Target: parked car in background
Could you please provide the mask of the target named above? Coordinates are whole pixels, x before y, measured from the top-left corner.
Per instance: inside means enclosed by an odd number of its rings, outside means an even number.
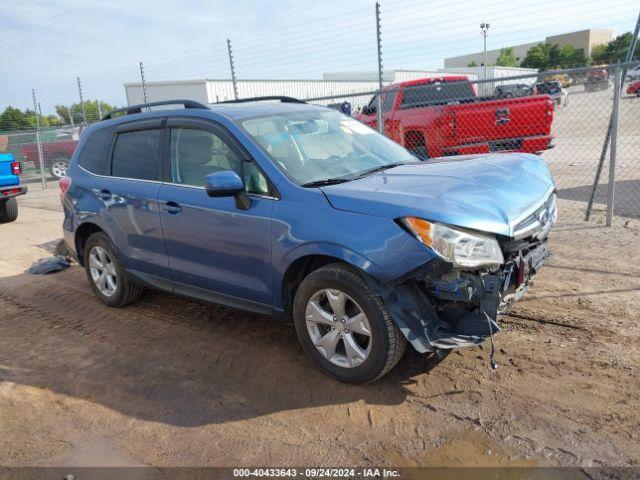
[[[453,349],[478,345],[498,331],[498,314],[522,296],[548,255],[547,237],[556,217],[555,184],[542,157],[521,154],[479,155],[422,162],[392,141],[359,122],[331,109],[284,100],[286,104],[249,102],[206,106],[184,100],[185,109],[141,111],[145,106],[132,106],[119,118],[100,121],[86,129],[65,178],[60,181],[64,214],[63,230],[66,246],[85,269],[90,286],[103,303],[117,308],[140,298],[143,285],[216,303],[293,320],[299,340],[311,359],[327,374],[342,381],[357,383],[372,381],[387,373],[402,357],[407,341],[419,352],[445,353]]]
[[[18,205],[16,197],[27,193],[27,187],[20,184],[21,164],[14,159],[13,154],[5,153],[0,153],[0,223],[6,223],[15,221],[18,216]]]
[[[629,94],[635,95],[640,97],[640,81],[636,81],[636,82],[629,84],[626,91]]]
[[[547,95],[498,99],[494,97],[478,97],[475,88],[465,75],[414,80],[390,85],[382,89],[384,129],[386,135],[422,159],[450,155],[499,151],[516,151],[536,153],[549,148],[551,139],[550,133],[554,110],[551,98]],[[372,127],[376,127],[377,95],[355,118]]]
[[[562,88],[567,88],[573,84],[573,79],[567,74],[555,74],[547,76],[542,80],[545,82],[551,82],[555,81],[559,82]]]
[[[515,84],[510,84],[500,85],[495,88],[494,92],[494,96],[498,98],[521,97],[528,96],[533,93],[533,88],[529,85],[521,83],[517,83]]]
[[[628,70],[626,76],[626,80],[630,82],[633,82],[637,80],[640,80],[640,65],[638,65]]]
[[[539,95],[549,95],[555,104],[559,106],[566,106],[567,104],[568,94],[566,90],[561,87],[560,82],[556,81],[543,81],[535,84],[534,89],[534,94]]]
[[[587,72],[587,76],[586,80],[584,84],[585,91],[589,92],[608,89],[610,87],[609,74],[608,70],[605,68],[592,68]]]
[[[48,170],[50,174],[56,181],[65,176],[71,158],[77,146],[81,128],[62,129],[56,132],[56,140],[41,142],[42,154],[44,164],[44,168]],[[37,170],[40,168],[40,163],[37,143],[30,143],[22,145],[22,152],[26,161],[32,161]]]

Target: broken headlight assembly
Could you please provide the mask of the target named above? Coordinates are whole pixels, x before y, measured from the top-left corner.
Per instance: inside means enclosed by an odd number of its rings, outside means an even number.
[[[445,260],[460,268],[497,267],[504,263],[504,258],[500,246],[494,236],[436,223],[413,217],[407,217],[399,220],[421,243],[430,248]]]

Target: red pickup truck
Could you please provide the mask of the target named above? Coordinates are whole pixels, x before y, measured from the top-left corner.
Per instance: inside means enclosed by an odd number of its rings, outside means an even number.
[[[59,140],[48,142],[47,141],[41,142],[42,151],[42,155],[44,162],[44,167],[49,170],[52,177],[57,180],[66,175],[66,172],[71,158],[76,148],[78,143],[77,139],[80,131],[78,130],[73,132],[61,131],[58,136]],[[22,151],[25,161],[32,161],[37,169],[41,168],[38,153],[38,148],[36,143],[29,143],[22,146]]]
[[[550,147],[551,136],[550,132],[554,111],[553,103],[549,95],[544,95],[499,99],[492,97],[478,97],[474,87],[465,75],[414,80],[390,85],[381,92],[385,134],[421,158],[430,158],[442,156],[500,151],[515,151],[538,153]],[[377,95],[355,118],[376,129]]]

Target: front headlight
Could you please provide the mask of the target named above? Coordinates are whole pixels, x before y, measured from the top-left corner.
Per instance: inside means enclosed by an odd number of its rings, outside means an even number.
[[[452,227],[443,224],[429,222],[422,219],[411,217],[402,218],[403,224],[415,235],[417,239],[437,253],[442,258],[458,267],[471,268],[486,266],[498,266],[505,262],[499,245],[494,236]]]

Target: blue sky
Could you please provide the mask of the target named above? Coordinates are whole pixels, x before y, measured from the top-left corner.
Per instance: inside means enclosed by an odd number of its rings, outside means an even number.
[[[31,106],[31,88],[36,89],[44,113],[51,113],[56,103],[69,104],[78,100],[76,77],[82,78],[86,98],[96,98],[117,104],[124,103],[123,81],[139,81],[138,61],[144,61],[147,80],[210,78],[226,78],[229,74],[226,52],[226,38],[232,38],[238,75],[242,78],[320,78],[322,72],[376,69],[374,3],[370,0],[282,0],[264,1],[192,0],[152,1],[92,0],[24,1],[0,0],[0,39],[3,72],[0,93],[0,110],[9,104],[23,108]],[[388,68],[427,69],[440,67],[444,57],[480,51],[482,44],[478,26],[481,21],[490,21],[489,49],[540,40],[548,35],[589,28],[612,28],[618,34],[632,29],[638,14],[638,0],[616,0],[605,3],[599,0],[468,0],[447,1],[381,0],[384,66]]]

